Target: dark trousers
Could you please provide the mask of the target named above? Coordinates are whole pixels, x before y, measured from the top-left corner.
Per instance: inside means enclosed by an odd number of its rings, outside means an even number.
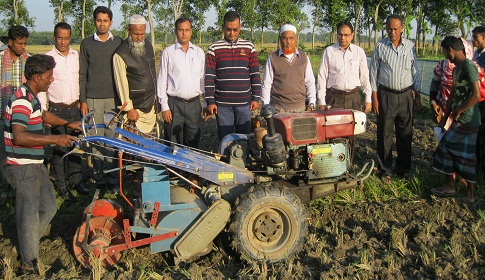
[[[477,162],[478,169],[477,171],[482,173],[482,175],[485,175],[485,101],[479,102],[478,106],[481,116],[481,125],[480,125],[477,137],[477,146],[476,150]]]
[[[201,118],[202,108],[200,99],[196,99],[192,101],[187,102],[168,96],[168,105],[172,115],[172,119],[171,123],[164,122],[164,137],[166,140],[198,149],[201,135],[201,126],[202,116]]]
[[[250,104],[245,106],[218,106],[218,112],[216,116],[217,123],[218,129],[218,137],[220,142],[226,135],[233,133],[248,134],[251,132],[251,117]]]
[[[330,90],[332,89],[328,89],[325,97],[325,101],[327,105],[331,105],[333,109],[334,108],[338,108],[351,109],[355,110],[362,111],[360,91],[358,90],[353,93],[340,93]]]
[[[16,214],[16,224],[20,255],[23,262],[30,262],[38,259],[39,255],[39,247],[40,239],[57,211],[57,207],[53,185],[49,178],[47,168],[42,164],[32,164],[28,165],[6,165],[5,169],[10,181],[16,190],[16,204],[15,208]]]
[[[81,157],[77,155],[71,155],[63,159],[62,158],[69,149],[56,146],[54,147],[51,162],[51,166],[53,170],[53,174],[55,179],[55,185],[57,190],[62,190],[70,185],[74,185],[80,182],[82,177],[81,168]],[[70,122],[82,120],[80,110],[77,106],[72,108],[66,108],[51,106],[49,110],[53,114]],[[80,132],[75,132],[71,129],[64,126],[56,126],[51,128],[51,132],[53,135],[68,134],[75,136],[79,135]]]
[[[0,132],[3,138],[1,142],[0,140],[0,172],[1,176],[7,180],[8,183],[8,176],[6,176],[4,168],[5,167],[6,157],[6,152],[5,143],[4,139],[5,139],[4,133],[5,127],[5,120],[0,118]]]
[[[396,173],[403,174],[410,172],[411,164],[411,152],[413,129],[413,99],[411,89],[399,94],[388,92],[381,88],[378,90],[379,112],[377,119],[377,145],[378,165],[381,176],[388,175],[392,172],[392,162],[393,164],[392,151],[393,130],[395,128],[397,157],[395,168]]]

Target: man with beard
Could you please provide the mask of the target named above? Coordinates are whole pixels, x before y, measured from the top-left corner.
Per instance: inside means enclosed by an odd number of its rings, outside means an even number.
[[[177,39],[176,43],[168,47],[163,51],[160,63],[158,81],[158,89],[157,93],[162,109],[162,115],[164,119],[164,132],[166,140],[196,148],[198,148],[201,134],[201,116],[202,108],[200,98],[204,91],[204,71],[205,55],[203,50],[190,42],[192,33],[192,28],[191,21],[185,17],[181,17],[175,21],[175,31]]]
[[[80,46],[80,67],[79,74],[81,113],[84,117],[90,110],[94,110],[94,119],[97,124],[104,124],[104,114],[112,112],[116,107],[117,101],[113,79],[111,62],[113,54],[122,42],[121,38],[112,34],[109,30],[112,25],[113,12],[108,8],[103,6],[98,6],[93,13],[96,30],[95,34],[83,39]],[[99,146],[93,146],[93,152],[96,156],[92,159],[95,171],[94,176],[99,187],[103,186],[116,193],[118,192],[118,177],[112,172],[106,177],[104,171],[116,167],[112,160],[115,155],[112,151]],[[98,128],[98,135],[103,135],[110,138],[114,137],[114,130]]]
[[[139,131],[145,134],[150,134],[155,126],[156,122],[155,104],[156,92],[156,77],[154,51],[151,43],[145,38],[146,22],[145,18],[141,15],[135,14],[129,18],[128,29],[128,36],[118,48],[113,57],[113,64],[116,88],[122,104],[128,104],[124,109],[127,120],[134,124]]]
[[[314,110],[315,106],[316,98],[315,80],[311,65],[309,58],[305,52],[297,49],[297,32],[296,27],[290,24],[284,24],[281,28],[279,37],[281,48],[269,55],[265,68],[264,80],[262,91],[262,97],[263,104],[270,104],[274,107],[276,112],[301,112],[307,110]]]
[[[332,45],[326,48],[322,56],[321,62],[318,73],[318,84],[317,89],[319,109],[324,109],[326,103],[335,108],[341,108],[358,110],[362,110],[360,93],[361,89],[365,94],[365,107],[364,112],[367,113],[371,111],[371,97],[372,91],[370,86],[368,69],[366,55],[363,49],[351,43],[354,35],[353,27],[350,22],[345,21],[338,24],[337,29],[337,37],[338,43]]]

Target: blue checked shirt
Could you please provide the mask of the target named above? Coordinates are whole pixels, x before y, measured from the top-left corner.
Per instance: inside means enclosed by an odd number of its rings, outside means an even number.
[[[396,48],[392,43],[388,37],[376,43],[371,61],[370,70],[370,80],[372,91],[376,92],[379,84],[388,88],[396,90],[401,90],[411,86],[414,91],[421,92],[421,78],[418,71],[418,66],[415,53],[414,43],[408,39],[402,38],[401,42]]]

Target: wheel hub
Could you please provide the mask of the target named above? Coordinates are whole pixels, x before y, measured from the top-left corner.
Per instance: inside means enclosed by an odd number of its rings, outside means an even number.
[[[282,236],[283,230],[282,232],[283,226],[283,221],[280,215],[274,211],[271,210],[260,214],[255,220],[253,228],[254,235],[259,241],[264,242],[273,242],[278,240]]]

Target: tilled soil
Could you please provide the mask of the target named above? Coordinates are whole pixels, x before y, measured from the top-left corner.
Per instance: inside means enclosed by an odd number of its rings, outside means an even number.
[[[371,200],[353,199],[345,202],[332,196],[327,199],[311,202],[306,205],[309,225],[309,234],[302,250],[294,259],[278,264],[257,263],[241,259],[228,245],[227,236],[223,234],[216,240],[213,251],[207,255],[186,263],[175,265],[171,253],[151,254],[148,247],[130,250],[125,253],[118,266],[103,272],[102,279],[269,279],[483,279],[485,272],[485,203],[482,190],[478,192],[477,202],[470,204],[464,203],[459,197],[447,198],[437,198],[429,195],[429,188],[439,185],[443,180],[439,174],[430,168],[432,153],[436,144],[430,122],[425,119],[429,112],[426,108],[421,114],[423,120],[416,120],[413,147],[413,162],[418,180],[422,182],[422,190],[412,199],[392,199],[382,200],[377,197]],[[45,279],[88,279],[92,277],[91,271],[82,268],[73,257],[72,242],[76,230],[81,221],[81,212],[90,202],[90,197],[78,197],[78,201],[72,204],[59,201],[59,210],[52,222],[50,233],[42,239],[40,257],[46,269]],[[15,273],[19,265],[16,254],[12,249],[16,239],[13,199],[5,202],[0,213],[0,257],[9,261]],[[368,132],[357,137],[355,164],[360,165],[368,159],[375,158],[375,118],[369,114]],[[213,119],[205,123],[203,129],[202,148],[206,150],[217,150],[215,123]],[[349,191],[349,197],[355,196],[361,189]],[[23,280],[43,277],[23,276]],[[375,177],[370,177],[375,184],[380,184]],[[6,273],[4,263],[2,273]]]

